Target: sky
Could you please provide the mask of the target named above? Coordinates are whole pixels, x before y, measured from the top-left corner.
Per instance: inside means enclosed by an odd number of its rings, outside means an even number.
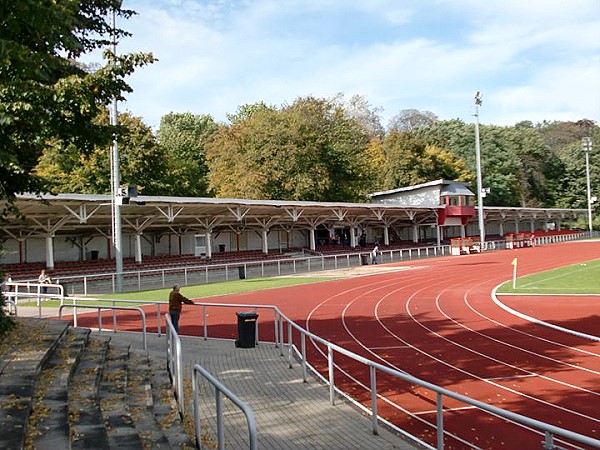
[[[481,90],[484,99],[479,111],[480,123],[511,126],[520,121],[575,121],[585,118],[600,122],[600,0],[124,0],[123,7],[139,12],[136,17],[116,23],[134,35],[119,42],[118,53],[151,52],[160,60],[137,71],[127,80],[134,90],[119,107],[120,111],[128,110],[156,130],[163,115],[177,113],[209,114],[219,122],[225,122],[241,105],[262,102],[279,107],[302,97],[332,98],[341,92],[346,100],[360,94],[377,111],[385,128],[392,117],[407,109],[433,112],[441,121],[457,118],[470,123],[474,121],[474,94]]]

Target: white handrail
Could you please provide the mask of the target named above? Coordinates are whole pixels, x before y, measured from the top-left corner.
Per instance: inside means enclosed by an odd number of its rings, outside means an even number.
[[[116,306],[94,305],[74,304],[64,304],[59,307],[59,320],[62,320],[62,310],[69,307],[73,308],[74,326],[76,326],[77,316],[77,308],[98,309],[98,331],[102,332],[102,321],[101,310],[105,309],[112,310],[123,310],[136,311],[140,313],[142,320],[142,341],[143,349],[147,352],[146,325],[146,316],[142,308],[136,307],[120,307]],[[117,332],[116,327],[112,331]]]
[[[257,441],[257,433],[256,422],[252,410],[242,400],[199,364],[194,364],[192,376],[193,380],[194,406],[194,417],[196,440],[197,447],[202,449],[202,442],[201,437],[202,433],[200,421],[200,408],[198,382],[197,374],[198,373],[214,386],[215,390],[217,428],[217,442],[219,450],[224,449],[225,445],[223,412],[221,394],[223,394],[231,400],[244,414],[247,420],[249,437],[249,446],[250,450],[254,450],[258,448]]]
[[[167,367],[172,385],[176,396],[179,414],[183,419],[184,411],[184,399],[183,376],[183,354],[181,340],[172,323],[170,313],[165,313],[166,327],[167,349]]]

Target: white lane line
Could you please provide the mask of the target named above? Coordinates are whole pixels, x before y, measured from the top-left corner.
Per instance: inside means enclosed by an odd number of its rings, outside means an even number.
[[[443,408],[443,411],[446,412],[462,411],[465,410],[478,409],[474,406],[464,406],[466,407],[448,408]],[[436,414],[438,410],[423,410],[425,411],[416,412],[413,414],[420,415],[427,415]]]
[[[532,374],[519,375],[511,376],[497,377],[485,378],[486,381],[499,380],[497,381],[509,380],[527,378],[538,377],[539,375],[535,373],[530,373]]]
[[[501,308],[510,313],[528,321],[570,334],[583,338],[588,339],[595,341],[600,342],[600,337],[587,334],[568,329],[548,322],[545,322],[535,318],[519,312],[509,307],[501,302],[498,298],[496,293],[500,286],[501,285],[497,285],[491,293],[493,302],[497,304]]]

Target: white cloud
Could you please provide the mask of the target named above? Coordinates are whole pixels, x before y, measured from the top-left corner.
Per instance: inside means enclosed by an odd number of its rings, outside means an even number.
[[[507,0],[500,2],[433,0],[426,1],[364,0],[251,0],[243,1],[211,0],[140,0],[124,6],[136,9],[141,14],[123,26],[134,33],[134,37],[120,45],[120,51],[152,51],[161,61],[137,72],[130,80],[135,92],[130,96],[126,107],[156,127],[161,116],[172,111],[210,114],[222,121],[240,105],[260,101],[278,105],[306,95],[329,97],[339,92],[364,95],[371,105],[384,107],[384,122],[404,108],[430,110],[442,118],[460,118],[471,122],[473,92],[481,89],[487,96],[480,116],[489,123],[508,124],[521,120],[576,120],[586,117],[600,122],[600,8],[597,0],[575,0],[568,2],[553,0]]]

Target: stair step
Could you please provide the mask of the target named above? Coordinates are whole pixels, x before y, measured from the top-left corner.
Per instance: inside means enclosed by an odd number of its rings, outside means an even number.
[[[87,342],[90,333],[90,329],[77,329],[71,328],[56,347],[39,374],[36,389],[32,411],[29,420],[29,429],[27,443],[31,441],[35,449],[69,448],[68,404],[68,397],[69,381],[84,347]]]
[[[100,404],[107,432],[109,448],[143,448],[142,443],[126,403],[126,392],[128,372],[129,346],[119,348],[111,346],[108,351],[105,368],[100,386]]]
[[[85,449],[94,448],[100,450],[109,449],[108,438],[99,403],[99,390],[110,339],[102,337],[89,339],[88,345],[80,360],[72,379],[69,392],[69,414],[71,449]]]
[[[178,411],[172,386],[168,373],[165,359],[151,358],[152,364],[151,382],[152,384],[152,394],[154,406],[154,412],[156,419],[162,428],[171,446],[175,448],[196,448],[195,444],[186,431],[182,422]]]
[[[42,367],[69,328],[68,323],[63,321],[43,321],[20,319],[16,329],[12,335],[21,341],[15,346],[13,350],[9,347],[3,354],[0,364],[0,423],[4,424],[0,438],[0,448],[15,449],[24,447],[27,433],[37,377]]]

